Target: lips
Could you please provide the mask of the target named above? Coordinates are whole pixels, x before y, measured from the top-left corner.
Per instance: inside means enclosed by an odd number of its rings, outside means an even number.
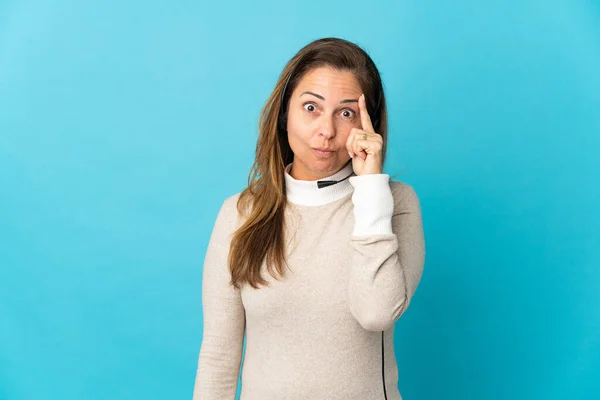
[[[312,148],[313,152],[319,157],[324,158],[328,158],[333,157],[333,156],[335,153],[336,152],[330,149],[326,149],[324,150],[316,148]]]

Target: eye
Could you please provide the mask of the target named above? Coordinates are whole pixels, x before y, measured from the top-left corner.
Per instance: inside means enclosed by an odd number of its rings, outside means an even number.
[[[316,107],[314,103],[308,102],[303,104],[304,109],[310,112],[312,112],[316,110]],[[310,109],[307,107],[311,107]]]
[[[342,112],[342,114],[344,117],[352,119],[357,114],[353,111],[355,110],[348,109],[344,109]]]

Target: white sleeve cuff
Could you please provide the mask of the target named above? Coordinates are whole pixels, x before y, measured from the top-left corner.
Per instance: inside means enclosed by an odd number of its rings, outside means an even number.
[[[393,234],[392,227],[392,218],[394,210],[394,200],[389,181],[389,174],[366,174],[364,175],[350,177],[349,180],[354,188],[352,199],[354,206],[354,213],[355,221],[353,235],[370,235]]]

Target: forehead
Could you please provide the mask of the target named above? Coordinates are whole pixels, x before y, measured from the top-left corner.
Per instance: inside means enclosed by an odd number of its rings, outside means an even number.
[[[300,94],[307,90],[312,91],[323,96],[328,101],[330,97],[351,96],[359,97],[362,92],[358,81],[353,73],[347,70],[339,71],[329,67],[319,67],[309,71],[302,77],[294,91],[294,93]]]

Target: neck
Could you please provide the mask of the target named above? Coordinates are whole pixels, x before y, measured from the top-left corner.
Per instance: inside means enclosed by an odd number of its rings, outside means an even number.
[[[285,169],[285,178],[286,194],[288,202],[300,205],[316,206],[326,204],[332,202],[341,198],[352,192],[353,188],[348,179],[344,179],[354,172],[350,161],[341,169],[335,173],[317,180],[301,180],[293,178],[290,173],[293,163],[288,164]],[[318,188],[317,181],[333,180],[341,182],[329,186]]]

